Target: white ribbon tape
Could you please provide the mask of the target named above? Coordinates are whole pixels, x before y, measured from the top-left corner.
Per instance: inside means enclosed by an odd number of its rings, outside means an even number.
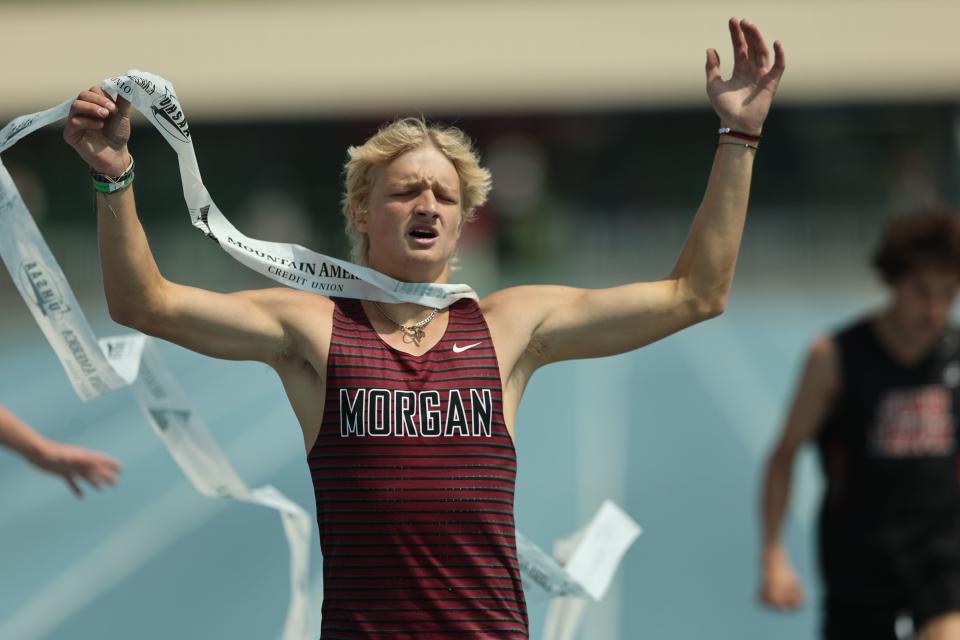
[[[35,319],[56,354],[80,399],[88,400],[129,384],[144,414],[186,476],[200,493],[261,505],[279,511],[290,550],[291,570],[291,598],[282,640],[303,640],[309,637],[308,610],[309,543],[312,525],[307,513],[270,485],[250,490],[230,464],[147,337],[137,334],[97,340],[63,273],[36,226],[5,167],[0,160],[0,255]],[[470,286],[401,282],[368,268],[331,258],[294,244],[267,242],[249,238],[238,232],[216,206],[202,182],[187,121],[171,84],[159,76],[135,70],[103,81],[103,88],[128,100],[159,131],[177,154],[184,195],[192,223],[234,258],[263,275],[291,287],[324,294],[389,302],[409,302],[443,308],[460,298],[477,298]],[[640,531],[635,522],[614,506],[615,512],[604,506],[587,529],[587,534],[566,568],[517,532],[518,555],[525,577],[553,595],[587,596],[601,599],[623,555]],[[66,117],[73,99],[45,111],[18,117],[0,130],[0,154],[35,130]]]
[[[643,531],[638,524],[612,501],[606,499],[588,525],[582,531],[582,537],[574,544],[572,552],[564,564],[565,570],[584,590],[594,600],[599,601],[609,588],[617,567],[627,551]]]
[[[80,397],[87,400],[123,386],[130,385],[143,413],[184,473],[199,492],[210,497],[225,497],[275,509],[280,513],[290,552],[291,564],[291,598],[281,639],[286,640],[304,640],[309,637],[308,599],[308,579],[311,519],[305,511],[271,486],[250,490],[232,467],[146,336],[136,334],[97,341],[71,289],[13,184],[8,172],[0,161],[0,254],[18,289],[58,357]]]
[[[559,596],[552,599],[545,619],[543,640],[573,640],[587,605],[586,595],[597,601],[602,599],[609,587],[617,566],[625,553],[642,532],[635,521],[610,500],[605,500],[587,526],[554,543],[554,556],[583,589],[582,593]]]
[[[162,77],[132,69],[127,75],[107,79],[102,84],[104,89],[125,98],[156,127],[177,154],[184,196],[194,226],[203,231],[233,257],[259,273],[290,287],[324,294],[391,302],[411,302],[434,307],[445,307],[461,297],[476,298],[476,293],[468,286],[401,282],[371,269],[325,256],[295,244],[267,242],[249,238],[237,231],[216,206],[202,182],[186,118],[172,85]]]

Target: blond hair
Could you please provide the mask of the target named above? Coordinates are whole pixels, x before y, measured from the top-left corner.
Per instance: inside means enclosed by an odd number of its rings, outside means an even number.
[[[348,158],[344,166],[345,184],[342,206],[346,229],[351,245],[351,261],[366,265],[369,248],[368,237],[356,228],[354,215],[366,208],[375,178],[375,170],[385,166],[402,154],[427,144],[433,145],[454,165],[460,181],[461,224],[475,218],[477,208],[485,203],[491,187],[491,173],[480,165],[479,156],[470,139],[458,128],[429,124],[421,117],[407,117],[386,124],[360,146],[350,146],[347,151]]]

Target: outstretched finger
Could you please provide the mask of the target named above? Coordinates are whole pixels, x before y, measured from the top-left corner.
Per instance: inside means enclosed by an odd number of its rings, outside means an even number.
[[[83,498],[83,493],[79,485],[74,479],[71,474],[68,473],[63,475],[64,480],[66,481],[72,492],[77,498]]]
[[[775,55],[774,64],[771,71],[774,72],[778,79],[785,69],[785,52],[781,42],[776,40],[774,43],[774,49]]]
[[[728,24],[731,36],[731,41],[734,53],[735,62],[735,66],[740,64],[746,60],[748,56],[748,49],[746,41],[738,19],[734,17],[729,20]]]
[[[97,468],[95,472],[98,477],[103,481],[109,484],[114,486],[116,485],[117,479],[115,471],[101,465]]]
[[[769,51],[757,26],[747,20],[742,20],[741,25],[746,38],[751,57],[754,63],[759,67],[764,69],[767,68],[769,57]]]
[[[98,451],[76,447],[77,461],[95,467],[101,467],[105,466],[116,470],[121,467],[119,461],[107,454]]]
[[[719,55],[716,50],[711,48],[706,50],[706,63],[705,67],[706,73],[706,77],[708,86],[718,81],[722,81]]]
[[[104,481],[95,471],[91,470],[81,472],[82,477],[91,485],[98,490],[100,490]]]

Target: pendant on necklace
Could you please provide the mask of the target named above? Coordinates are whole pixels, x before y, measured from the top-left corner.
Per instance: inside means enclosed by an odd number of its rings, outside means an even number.
[[[421,340],[425,337],[425,333],[422,327],[407,327],[401,326],[403,337],[403,343],[412,343],[419,348]]]

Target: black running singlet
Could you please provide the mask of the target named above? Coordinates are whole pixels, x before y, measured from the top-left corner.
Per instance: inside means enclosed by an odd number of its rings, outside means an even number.
[[[819,433],[817,445],[827,485],[820,516],[820,546],[821,566],[829,592],[850,592],[862,596],[896,590],[905,570],[898,563],[916,542],[919,528],[960,515],[960,482],[958,478],[958,411],[960,400],[960,333],[949,329],[924,358],[910,367],[895,362],[876,334],[870,320],[861,320],[835,335],[840,365],[840,388],[832,410]]]
[[[951,511],[960,507],[957,458],[958,390],[960,386],[960,334],[951,330],[915,365],[906,367],[894,361],[876,335],[870,321],[861,321],[836,335],[841,371],[841,387],[832,412],[820,432],[818,443],[828,486],[824,507],[882,520],[903,513]]]

